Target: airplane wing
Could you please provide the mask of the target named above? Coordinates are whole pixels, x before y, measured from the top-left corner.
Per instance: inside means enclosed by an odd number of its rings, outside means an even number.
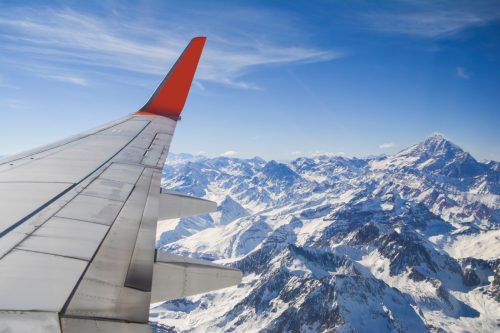
[[[175,128],[185,102],[205,41],[204,36],[193,39],[145,106],[137,112],[116,121],[56,143],[0,161],[0,332],[53,332],[72,333],[95,332],[150,332],[148,321],[150,303],[204,292],[237,284],[241,281],[241,271],[212,263],[154,251],[157,220],[215,211],[215,203],[166,191],[160,191],[161,174]]]

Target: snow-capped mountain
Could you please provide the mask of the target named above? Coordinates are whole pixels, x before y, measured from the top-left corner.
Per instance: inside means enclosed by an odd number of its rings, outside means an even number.
[[[218,211],[210,215],[159,222],[157,245],[160,250],[216,261],[239,268],[244,272],[243,282],[236,287],[157,305],[151,309],[152,326],[159,332],[242,332],[428,332],[492,332],[500,328],[500,173],[497,162],[481,163],[439,134],[433,136],[392,156],[361,159],[335,156],[301,157],[287,164],[259,159],[215,158],[185,155],[171,155],[164,170],[164,187],[192,195],[201,196],[219,203]]]

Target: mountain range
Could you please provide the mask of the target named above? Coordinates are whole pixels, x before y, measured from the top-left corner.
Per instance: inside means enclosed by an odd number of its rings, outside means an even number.
[[[235,267],[243,271],[243,281],[239,286],[178,300],[152,305],[150,320],[155,332],[482,332],[500,331],[500,163],[492,161],[483,164],[441,135],[436,134],[392,156],[357,158],[335,156],[301,157],[289,162],[266,161],[260,158],[246,159],[223,157],[210,158],[185,154],[171,154],[163,171],[162,187],[216,201],[219,205],[217,212],[201,216],[158,222],[157,246],[158,250],[214,261]]]

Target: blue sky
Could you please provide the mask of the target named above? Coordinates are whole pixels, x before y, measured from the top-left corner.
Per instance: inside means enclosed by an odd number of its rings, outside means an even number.
[[[1,1],[0,6],[0,155],[11,154],[72,135],[135,111],[145,103],[192,36],[203,35],[208,37],[205,51],[171,149],[175,152],[201,153],[211,156],[221,155],[286,160],[305,155],[330,154],[361,156],[393,153],[422,140],[433,132],[440,132],[479,159],[500,159],[500,3],[496,1],[252,1],[109,1]]]

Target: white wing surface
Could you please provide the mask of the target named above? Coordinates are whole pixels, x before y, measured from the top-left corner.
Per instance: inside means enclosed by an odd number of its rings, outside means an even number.
[[[237,270],[205,262],[155,252],[155,232],[159,215],[170,218],[208,212],[214,209],[214,204],[198,199],[160,191],[161,172],[205,42],[205,38],[199,37],[193,39],[149,101],[140,111],[111,123],[60,142],[0,161],[0,332],[59,332],[70,333],[93,332],[150,332],[148,321],[150,301],[184,296],[238,284],[242,274]]]

